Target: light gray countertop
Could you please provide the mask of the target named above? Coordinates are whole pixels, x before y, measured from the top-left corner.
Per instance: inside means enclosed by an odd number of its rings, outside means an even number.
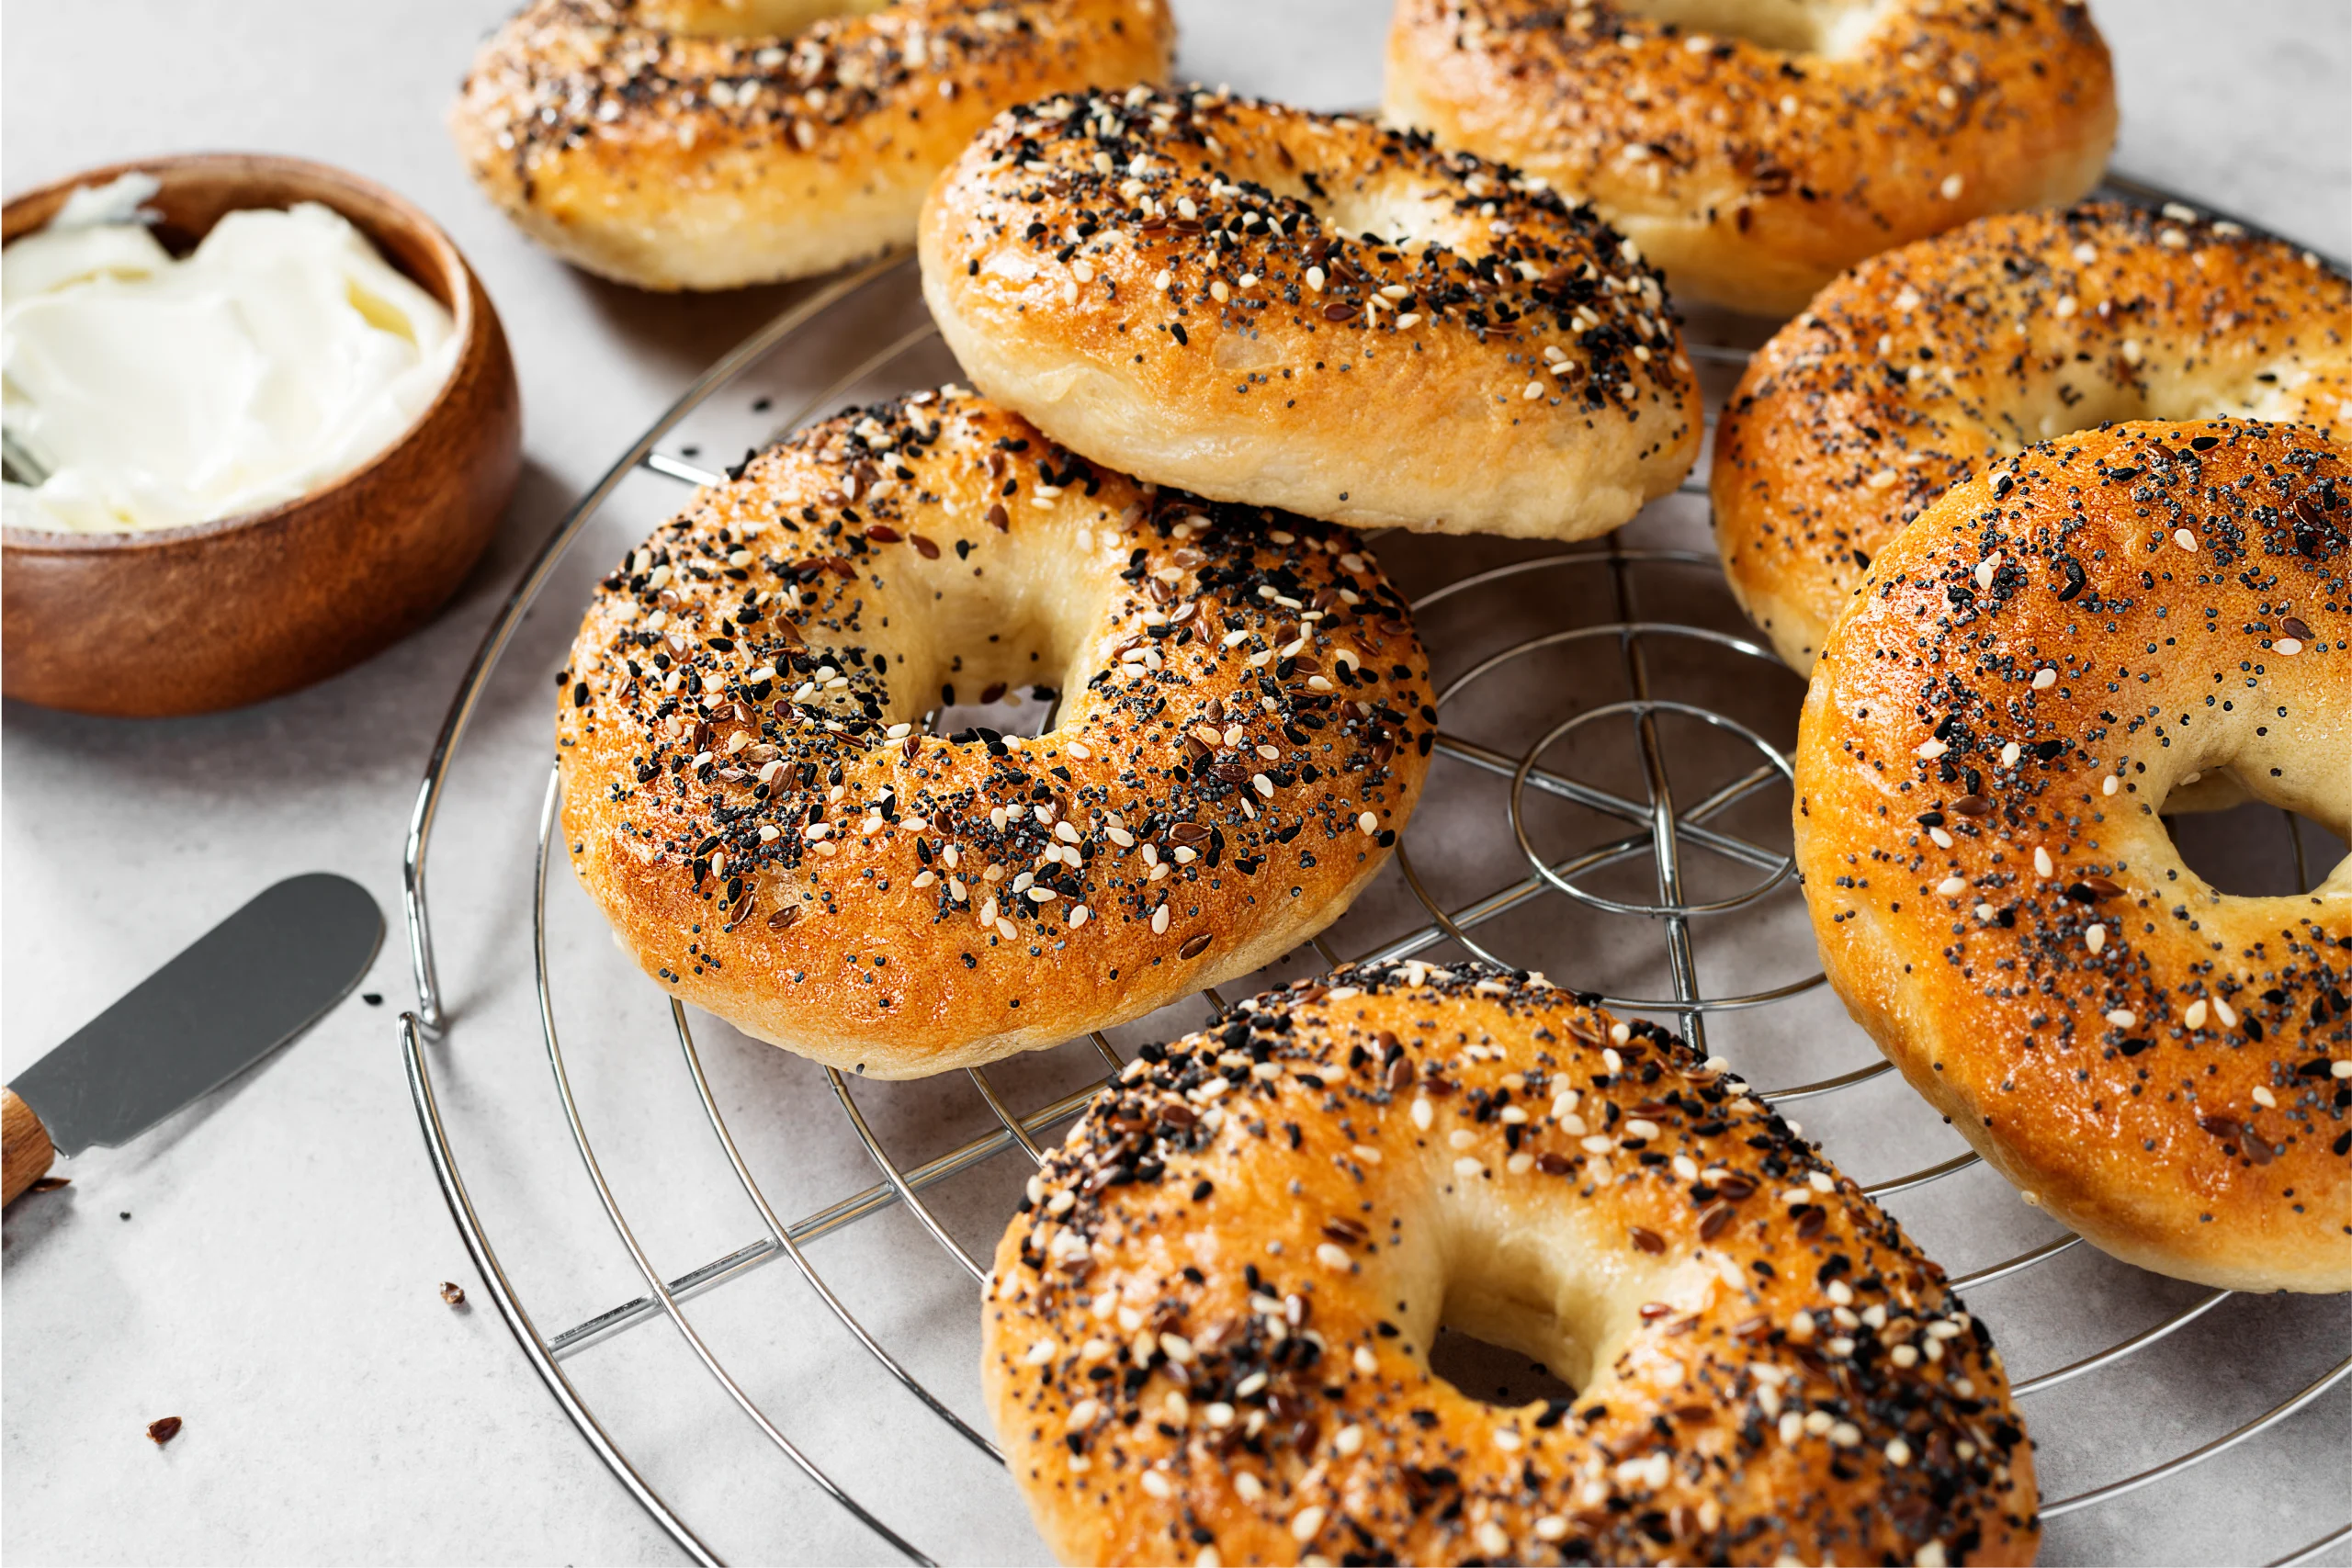
[[[129,1148],[71,1161],[72,1187],[6,1213],[0,1376],[0,1551],[12,1562],[676,1561],[676,1551],[576,1438],[487,1307],[453,1313],[435,1292],[445,1278],[481,1292],[426,1167],[392,1034],[395,1013],[413,1000],[399,926],[400,848],[420,771],[455,683],[521,559],[588,484],[695,372],[777,308],[782,290],[662,299],[572,273],[525,242],[471,190],[439,121],[476,39],[502,18],[503,0],[412,0],[401,5],[8,3],[0,17],[0,121],[8,191],[114,160],[198,149],[279,150],[345,165],[412,197],[455,234],[500,309],[523,379],[527,455],[520,490],[492,552],[432,626],[360,669],[302,694],[243,712],[176,722],[112,723],[7,705],[0,724],[0,1056],[11,1077],[260,886],[296,871],[339,870],[369,886],[394,924],[363,988],[282,1056]],[[2116,164],[2344,256],[2352,249],[2352,8],[2332,0],[2227,6],[2125,0],[2098,8],[2118,60],[2124,121]],[[1186,74],[1325,107],[1376,99],[1386,6],[1378,0],[1178,0]],[[2346,1389],[2304,1416],[2300,1448],[2267,1438],[2232,1464],[2226,1534],[2188,1522],[2118,1537],[2143,1557],[2263,1560],[2343,1521],[2342,1498],[2314,1510],[2301,1493],[2346,1472]],[[449,1058],[453,1110],[474,1110],[464,1136],[493,1176],[535,1165],[584,1202],[560,1127],[505,1128],[469,1092],[546,1096],[544,1064],[469,1083],[463,1054]],[[896,1424],[915,1415],[848,1404],[824,1419],[842,1465],[895,1497],[933,1488],[927,1465],[894,1477]],[[876,1548],[801,1495],[737,1554],[815,1561]],[[911,1496],[935,1552],[1013,1559],[1035,1548],[1020,1528],[960,1524],[959,1503]],[[447,919],[510,937],[526,910],[452,880]],[[967,1464],[934,1484],[978,1493],[973,1519],[1015,1517],[997,1478]],[[500,1214],[507,1234],[571,1231],[519,1187]],[[2106,1419],[2160,1427],[2171,1415],[2160,1383]],[[570,1304],[587,1309],[628,1293],[625,1258]],[[187,1427],[162,1453],[141,1433],[167,1414]],[[2280,1475],[2282,1455],[2319,1451],[2321,1474]],[[702,1434],[690,1424],[662,1435],[691,1456]],[[724,1486],[676,1481],[723,1512]],[[528,739],[540,720],[505,713],[495,721]],[[740,1214],[702,1241],[746,1240]],[[2216,1352],[2215,1376],[2253,1378]]]

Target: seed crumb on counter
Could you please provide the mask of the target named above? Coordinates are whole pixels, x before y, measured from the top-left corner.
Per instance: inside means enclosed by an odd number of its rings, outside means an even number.
[[[175,1416],[164,1417],[150,1424],[146,1429],[146,1436],[159,1448],[167,1444],[177,1436],[183,1426],[182,1418]]]
[[[446,1303],[454,1308],[463,1306],[467,1299],[464,1290],[458,1283],[445,1280],[439,1287],[439,1295]]]

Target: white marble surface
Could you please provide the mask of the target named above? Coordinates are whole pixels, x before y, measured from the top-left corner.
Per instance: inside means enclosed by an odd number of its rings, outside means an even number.
[[[675,1561],[677,1553],[573,1435],[488,1309],[452,1313],[435,1292],[448,1278],[481,1295],[426,1168],[392,1040],[393,1012],[413,998],[396,926],[363,989],[285,1055],[132,1147],[72,1162],[73,1187],[8,1212],[0,1308],[0,1553],[13,1562]],[[529,463],[494,552],[435,625],[367,666],[309,692],[243,713],[175,723],[106,723],[8,706],[0,724],[0,1066],[13,1075],[257,887],[300,869],[337,869],[367,884],[396,920],[401,834],[429,740],[480,632],[527,547],[695,371],[777,306],[777,290],[684,300],[647,298],[572,274],[524,243],[470,191],[437,122],[475,38],[500,17],[502,0],[330,6],[251,0],[232,6],[11,0],[0,13],[0,143],[9,191],[113,159],[204,148],[284,150],[347,165],[409,194],[450,228],[501,308],[524,380]],[[575,573],[517,652],[527,671],[484,709],[485,769],[447,829],[444,959],[460,1021],[438,1068],[455,1131],[501,1244],[552,1330],[635,1289],[581,1181],[511,973],[500,969],[527,916],[514,873],[536,806],[540,686],[580,585]],[[2120,68],[2125,129],[2117,162],[2343,254],[2352,252],[2352,12],[2334,0],[2221,6],[2132,1],[2099,9]],[[803,1348],[785,1269],[707,1299],[709,1333],[735,1336],[812,1450],[940,1556],[1017,1561],[1036,1551],[999,1478],[899,1395]],[[571,1363],[666,1489],[737,1559],[869,1560],[877,1548],[783,1471],[656,1325]],[[2138,1380],[2090,1395],[2036,1433],[2079,1481],[2125,1473],[2101,1452],[2161,1454],[2218,1433],[2341,1355],[2343,1314],[2321,1303],[2251,1303]],[[2267,1561],[2342,1521],[2341,1489],[2352,1403],[2341,1388],[2288,1429],[2216,1464],[2199,1493],[2153,1492],[2051,1536],[2053,1558]],[[1189,73],[1333,107],[1375,97],[1385,7],[1374,0],[1179,0]],[[825,1245],[862,1312],[969,1414],[968,1293],[928,1259],[920,1289],[899,1282],[919,1234],[908,1224]],[[819,1078],[724,1039],[705,1043],[723,1102],[756,1160],[829,1139],[828,1169],[856,1177]],[[614,1175],[634,1202],[727,1179],[704,1132],[691,1146],[652,1129],[616,1139]],[[591,1056],[578,1068],[592,1113],[699,1128],[673,1056],[639,1089],[630,1060]],[[658,1256],[678,1269],[757,1234],[742,1205],[664,1226]],[[2082,1308],[2194,1296],[2090,1266],[2055,1278]],[[603,936],[560,897],[556,937],[563,961],[601,962]],[[2030,1371],[2081,1354],[2046,1303]],[[987,1244],[988,1203],[951,1211],[967,1247]],[[888,1123],[921,1142],[922,1097],[898,1097]],[[776,1201],[796,1213],[846,1189],[814,1182]],[[187,1425],[160,1454],[141,1431],[164,1414]],[[639,998],[614,1016],[650,1031],[663,1021]]]

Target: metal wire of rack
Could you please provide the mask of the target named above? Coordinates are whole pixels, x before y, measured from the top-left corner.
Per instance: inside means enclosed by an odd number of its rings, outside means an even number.
[[[1661,694],[1660,660],[1724,656],[1779,671],[1771,650],[1743,632],[1655,612],[1659,582],[1715,571],[1711,551],[1640,546],[1616,536],[1598,546],[1544,551],[1459,576],[1415,597],[1423,620],[1473,596],[1566,573],[1599,593],[1602,615],[1539,630],[1489,651],[1440,686],[1440,757],[1505,788],[1517,874],[1474,898],[1445,898],[1402,840],[1394,858],[1413,923],[1351,956],[1388,961],[1446,948],[1511,964],[1487,932],[1555,897],[1662,936],[1668,996],[1608,995],[1610,1007],[1670,1016],[1702,1051],[1715,1021],[1795,998],[1824,985],[1819,971],[1730,992],[1705,986],[1696,929],[1712,918],[1753,910],[1793,880],[1792,855],[1733,824],[1739,812],[1792,778],[1789,751],[1733,713]],[[439,979],[426,888],[427,855],[461,744],[525,618],[574,545],[633,473],[698,484],[718,480],[691,448],[662,450],[664,438],[754,367],[786,355],[827,316],[870,290],[909,289],[912,261],[888,256],[816,287],[707,370],[580,500],[522,572],[465,673],[425,772],[406,840],[404,900],[419,1005],[398,1023],[406,1073],[435,1176],[494,1305],[560,1407],[618,1481],[691,1558],[719,1559],[613,1436],[565,1367],[571,1359],[658,1318],[667,1320],[692,1358],[781,1462],[909,1562],[932,1560],[796,1441],[691,1318],[684,1306],[777,1260],[786,1261],[835,1326],[961,1444],[1001,1463],[990,1438],[882,1342],[811,1258],[813,1245],[895,1211],[910,1217],[965,1277],[986,1277],[932,1197],[1003,1156],[1031,1163],[1125,1058],[1102,1032],[1081,1043],[1098,1074],[1022,1111],[990,1068],[965,1075],[992,1125],[942,1153],[910,1164],[892,1151],[842,1072],[826,1070],[832,1097],[879,1179],[795,1219],[775,1205],[723,1110],[685,1008],[669,1000],[669,1021],[708,1131],[764,1234],[680,1273],[659,1268],[602,1162],[559,1024],[548,927],[560,787],[551,769],[538,802],[530,924],[536,1011],[564,1124],[604,1215],[642,1284],[642,1292],[550,1335],[537,1326],[469,1192],[436,1089],[428,1042],[443,1041],[453,1021]],[[1623,698],[1578,707],[1514,754],[1476,739],[1447,716],[1519,665],[1554,652],[1613,651]],[[2124,1476],[2044,1503],[2041,1517],[2053,1521],[2175,1479],[2288,1421],[2352,1374],[2347,1357],[2250,1419]],[[2013,1385],[2031,1418],[2040,1395],[2120,1365],[2225,1306],[2233,1292],[2214,1291],[2147,1326]],[[1543,760],[1594,726],[1630,725],[1639,790],[1588,782]],[[1687,803],[1677,794],[1666,729],[1688,726],[1756,759]],[[924,349],[935,333],[921,321],[860,356],[776,429],[790,429]],[[1619,825],[1613,835],[1564,857],[1538,850],[1537,802]],[[1952,1277],[1962,1292],[2015,1280],[2076,1249],[2078,1238],[2063,1234]],[[1778,1106],[1828,1100],[1891,1071],[1879,1060],[1761,1092]],[[1978,1163],[1968,1152],[1865,1185],[1880,1201],[1932,1186]],[[1745,884],[1695,890],[1694,852],[1744,873]],[[1702,365],[1735,370],[1747,351],[1692,337]],[[2352,1538],[2347,1522],[2277,1562],[2306,1562]],[[2153,203],[2178,200],[2172,193],[2114,176],[2112,191]],[[2300,830],[2291,840],[2296,881],[2312,885]],[[1648,893],[1627,891],[1623,874],[1646,866]],[[1314,957],[1335,967],[1344,956],[1318,936]]]

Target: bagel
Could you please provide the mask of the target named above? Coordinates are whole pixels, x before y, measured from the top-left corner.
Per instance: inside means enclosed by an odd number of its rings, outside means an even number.
[[[1695,460],[1702,430],[1699,396],[1657,275],[1593,215],[1497,168],[1367,123],[1207,92],[1078,95],[999,118],[950,168],[926,202],[919,238],[925,297],[944,337],[975,384],[1068,446],[1155,482],[1352,525],[1575,539],[1611,529],[1679,483]]]
[[[1894,534],[1960,478],[2030,444],[2109,420],[2203,418],[2216,413],[2298,422],[2352,434],[2352,282],[2296,248],[2172,208],[2161,212],[2089,204],[2066,212],[1998,217],[1870,260],[1831,286],[1755,355],[1719,423],[1710,479],[1718,544],[1734,593],[1793,669],[1809,670],[1829,624]]]
[[[1398,0],[1390,34],[1384,114],[1393,123],[1428,127],[1440,140],[1521,167],[1595,205],[1663,268],[1677,296],[1786,318],[1840,271],[1872,254],[1991,212],[2075,201],[2098,182],[2115,136],[2117,115],[2109,55],[2085,6],[2074,0],[1770,0],[1765,5],[1682,0],[1669,6],[1526,0]]]
[[[1329,924],[1384,862],[1419,791],[1435,730],[1424,659],[1403,603],[1345,530],[1151,491],[1055,446],[1016,416],[951,389],[848,412],[751,457],[728,483],[707,490],[603,581],[573,646],[558,707],[564,831],[575,870],[629,953],[671,992],[761,1038],[848,1071],[900,1078],[974,1065],[1116,1024],[1266,963]],[[922,733],[925,711],[1041,681],[1060,687],[1058,723],[1044,737]]]
[[[1409,964],[1349,969],[1234,1007],[1211,1028],[1133,1061],[1046,1161],[1001,1244],[984,1303],[983,1389],[1013,1474],[1048,1544],[1064,1562],[2027,1562],[2039,1533],[2031,1455],[1990,1337],[1894,1223],[1728,1074],[1647,1023],[1622,1023],[1523,974]],[[1431,1371],[1428,1352],[1442,1321],[1521,1351],[1566,1375],[1577,1396],[1504,1409],[1464,1394]]]
[[[929,181],[994,113],[1012,103],[1092,84],[1122,85],[1165,74],[1175,29],[1161,0],[536,0],[481,46],[450,116],[451,130],[477,183],[513,221],[572,265],[645,289],[715,289],[820,274],[910,239]]]
[[[1889,1057],[1997,1169],[2093,1244],[2140,1267],[2234,1289],[2344,1292],[2352,1282],[2352,858],[2309,895],[2254,898],[2220,893],[2185,865],[2157,816],[2177,785],[2225,769],[2256,795],[2346,834],[2352,818],[2352,468],[2344,451],[2304,426],[2218,420],[2113,426],[2039,446],[1950,491],[1889,544],[1830,634],[1803,709],[1795,771],[1795,853],[1828,980]]]

